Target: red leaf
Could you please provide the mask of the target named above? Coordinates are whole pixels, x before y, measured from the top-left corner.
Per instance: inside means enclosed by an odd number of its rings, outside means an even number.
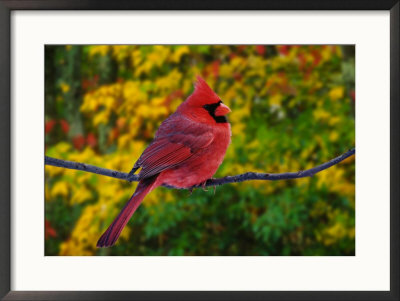
[[[50,120],[46,122],[45,125],[45,132],[46,134],[50,132],[53,128],[56,123],[56,121],[54,120]]]
[[[248,46],[244,45],[239,45],[238,48],[239,52],[243,52],[246,48]]]
[[[118,137],[120,133],[119,129],[116,127],[115,127],[110,131],[109,135],[108,140],[109,138],[109,142],[114,142]]]
[[[117,127],[122,130],[125,127],[126,123],[126,118],[122,117],[119,117],[116,122]]]
[[[89,133],[87,136],[86,140],[87,144],[88,145],[92,147],[93,149],[97,144],[97,140],[94,134],[93,133]]]
[[[284,56],[288,55],[289,51],[289,46],[287,45],[281,45],[277,46],[277,49],[279,53],[280,54]]]
[[[64,133],[68,133],[69,129],[69,125],[67,121],[65,119],[61,119],[63,120],[60,120],[61,128]]]
[[[299,53],[298,56],[298,57],[300,64],[300,69],[303,70],[305,66],[306,62],[306,59],[304,54],[303,53]]]
[[[221,61],[217,60],[213,62],[212,65],[212,71],[215,78],[218,77],[219,73],[220,62]]]
[[[85,143],[85,139],[83,135],[80,134],[76,136],[72,139],[73,144],[76,149],[81,150],[83,147]]]
[[[48,239],[50,237],[56,237],[57,235],[57,233],[55,229],[53,228],[48,220],[45,220],[45,238]]]
[[[87,90],[90,86],[90,81],[86,79],[83,79],[81,84],[82,88],[82,89]]]
[[[236,81],[240,81],[242,79],[242,75],[240,73],[236,72],[233,73],[233,77]]]
[[[312,50],[311,53],[312,55],[314,60],[313,61],[313,66],[314,66],[318,65],[322,58],[322,56],[319,51],[315,50]]]
[[[356,98],[355,91],[353,90],[351,91],[350,92],[350,96],[353,101],[355,101],[355,96]]]
[[[265,51],[265,46],[263,45],[257,45],[256,48],[257,53],[262,56],[264,55]]]
[[[229,58],[230,60],[234,59],[237,55],[236,54],[232,52],[232,53],[229,54]]]

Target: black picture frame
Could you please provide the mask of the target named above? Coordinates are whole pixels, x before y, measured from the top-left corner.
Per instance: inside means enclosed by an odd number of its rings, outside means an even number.
[[[368,0],[364,1],[356,0],[339,1],[327,0],[322,1],[314,0],[303,0],[299,1],[291,0],[270,1],[250,0],[243,1],[233,0],[229,1],[205,0],[186,1],[182,0],[152,0],[140,1],[118,0],[111,1],[107,0],[22,0],[6,1],[0,0],[0,142],[0,200],[0,297],[4,300],[399,300],[399,239],[400,235],[399,230],[399,193],[400,169],[399,152],[400,148],[399,93],[399,12],[400,4],[399,0]],[[10,230],[11,174],[10,163],[13,158],[10,150],[11,126],[10,61],[11,57],[10,48],[10,16],[12,11],[17,10],[128,10],[134,10],[289,10],[385,10],[390,12],[390,124],[391,128],[390,163],[390,232],[391,245],[390,250],[390,291],[242,291],[238,292],[228,291],[181,291],[155,292],[137,291],[133,292],[59,291],[11,291],[10,286],[11,271],[10,264],[11,259],[10,246]]]

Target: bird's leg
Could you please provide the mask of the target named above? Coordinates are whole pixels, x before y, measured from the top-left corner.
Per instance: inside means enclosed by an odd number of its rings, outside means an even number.
[[[192,187],[188,189],[189,193],[189,196],[191,196],[193,192],[194,188]]]
[[[205,181],[201,184],[203,191],[209,191],[205,188],[206,186],[207,180]]]
[[[215,196],[216,190],[216,185],[211,186],[213,187],[213,193]],[[216,179],[212,177],[208,180],[213,180]]]

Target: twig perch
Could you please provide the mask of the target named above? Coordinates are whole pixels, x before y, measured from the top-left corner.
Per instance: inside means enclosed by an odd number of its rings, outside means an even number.
[[[251,180],[278,180],[293,179],[313,176],[315,174],[330,167],[339,163],[349,157],[355,154],[355,148],[352,148],[343,154],[327,162],[310,169],[296,172],[278,173],[273,174],[271,173],[263,173],[249,172],[242,174],[215,179],[209,179],[205,185],[206,186],[217,186],[229,183],[241,182]],[[70,169],[80,170],[106,176],[123,180],[127,180],[127,173],[117,171],[77,162],[67,161],[45,156],[45,165],[49,165],[59,167]],[[138,181],[138,177],[136,174],[132,180],[133,181]],[[165,187],[172,188],[177,188],[172,186],[164,185]],[[196,186],[192,188],[198,187]]]

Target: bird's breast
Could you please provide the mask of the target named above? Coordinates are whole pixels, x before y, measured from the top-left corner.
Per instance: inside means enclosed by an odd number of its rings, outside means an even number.
[[[214,175],[218,168],[221,164],[231,140],[231,133],[229,123],[219,127],[210,128],[214,136],[213,141],[206,147],[200,150],[181,164],[175,167],[161,173],[158,179],[159,184],[166,184],[181,188],[186,188],[203,183]]]

